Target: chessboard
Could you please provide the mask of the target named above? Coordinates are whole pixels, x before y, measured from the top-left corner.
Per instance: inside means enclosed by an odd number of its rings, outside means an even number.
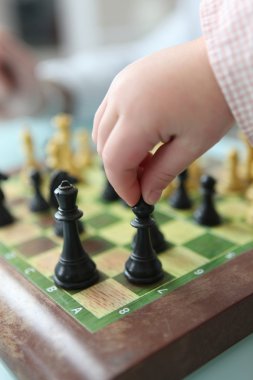
[[[124,276],[124,265],[131,252],[131,244],[135,231],[130,225],[134,213],[120,200],[109,203],[102,200],[101,195],[105,180],[100,165],[93,165],[86,173],[84,182],[78,184],[78,206],[84,213],[85,232],[81,236],[82,244],[97,266],[99,273],[98,283],[86,289],[69,291],[58,288],[53,281],[54,269],[62,249],[62,239],[54,234],[54,216],[52,212],[40,214],[30,212],[28,208],[31,190],[26,180],[18,173],[14,175],[3,185],[9,207],[16,219],[15,223],[0,229],[1,285],[0,296],[1,302],[0,313],[4,328],[1,343],[2,355],[10,367],[23,378],[33,379],[32,371],[38,371],[38,379],[54,378],[93,379],[137,379],[145,375],[145,379],[167,379],[170,372],[170,379],[180,379],[252,331],[253,284],[252,280],[253,266],[253,241],[252,226],[245,221],[248,205],[242,195],[216,195],[216,207],[223,220],[222,224],[213,228],[197,225],[193,218],[193,212],[200,202],[200,195],[192,192],[193,209],[185,211],[171,208],[165,199],[157,204],[154,215],[156,221],[168,242],[168,248],[159,255],[165,275],[160,282],[147,286],[130,284]]]

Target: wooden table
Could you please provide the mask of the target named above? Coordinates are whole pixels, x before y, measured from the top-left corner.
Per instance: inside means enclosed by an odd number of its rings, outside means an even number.
[[[0,260],[0,306],[1,328],[0,350],[1,356],[13,372],[21,379],[70,379],[74,380],[93,379],[168,379],[173,380],[182,378],[253,331],[253,252],[251,251],[240,256],[152,303],[95,333],[90,333],[83,328],[5,262]]]

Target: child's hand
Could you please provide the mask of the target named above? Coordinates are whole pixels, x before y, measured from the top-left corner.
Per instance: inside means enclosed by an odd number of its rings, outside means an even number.
[[[102,158],[108,179],[119,195],[130,205],[134,205],[139,199],[142,194],[145,201],[152,204],[158,200],[162,191],[174,177],[221,138],[231,126],[233,118],[222,94],[217,84],[208,61],[205,45],[203,39],[198,40],[173,48],[165,49],[130,65],[117,75],[95,116],[93,132],[93,139],[97,145],[97,149]],[[164,143],[152,157],[149,152],[160,142]]]

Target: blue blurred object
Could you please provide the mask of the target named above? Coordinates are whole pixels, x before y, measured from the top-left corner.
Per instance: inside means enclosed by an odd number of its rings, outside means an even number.
[[[11,372],[4,363],[0,360],[0,379],[3,380],[18,380]]]
[[[50,125],[50,120],[45,118],[46,119],[38,118],[25,118],[23,119],[17,119],[5,121],[0,121],[0,171],[4,172],[13,169],[22,167],[24,163],[24,154],[22,150],[23,147],[21,134],[22,135],[22,130],[26,129],[30,130],[33,138],[35,149],[35,154],[38,159],[42,159],[44,153],[44,149],[46,142],[50,136],[52,132],[52,128]]]

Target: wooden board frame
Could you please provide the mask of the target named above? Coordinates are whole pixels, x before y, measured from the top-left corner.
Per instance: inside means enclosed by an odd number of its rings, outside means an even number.
[[[253,250],[237,257],[223,265],[181,287],[169,294],[95,333],[89,333],[41,292],[18,273],[7,263],[0,259],[0,312],[1,324],[0,353],[2,358],[19,379],[103,380],[112,379],[128,380],[146,379],[144,380],[163,379],[177,380],[182,378],[238,341],[253,332]]]

